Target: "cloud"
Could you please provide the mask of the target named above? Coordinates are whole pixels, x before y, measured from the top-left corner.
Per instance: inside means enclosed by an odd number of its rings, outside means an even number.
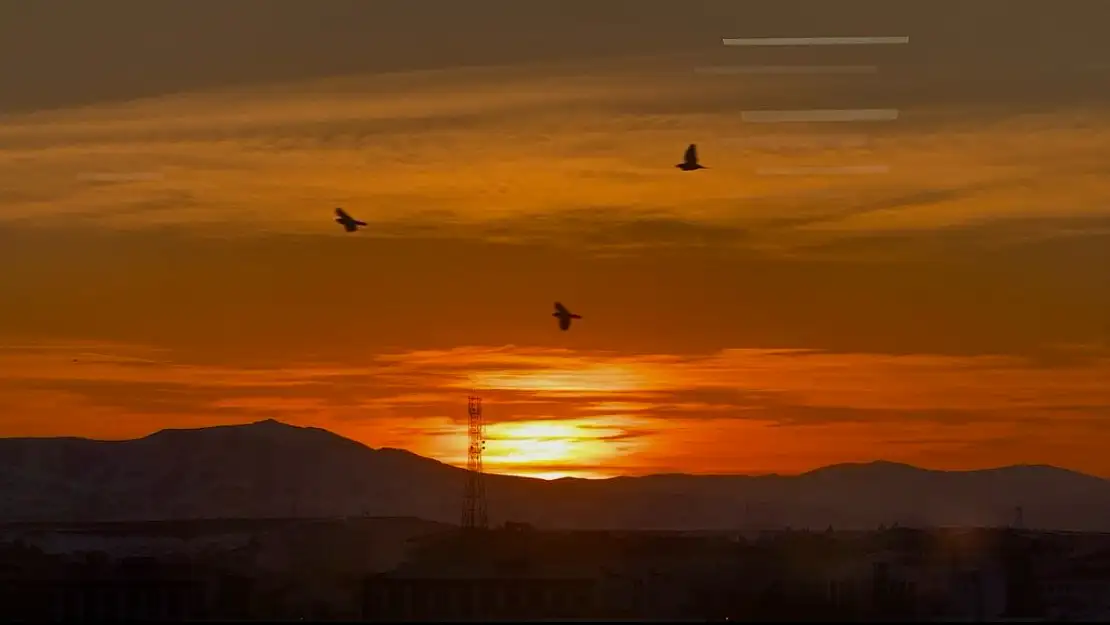
[[[867,459],[864,439],[910,457],[932,446],[949,450],[949,461],[959,464],[996,437],[1058,437],[1064,432],[1094,432],[1110,413],[1110,353],[1098,346],[1060,346],[1061,351],[1083,353],[1084,360],[1055,363],[1005,356],[887,355],[792,349],[733,349],[705,355],[627,354],[502,346],[396,352],[367,358],[363,365],[314,363],[245,367],[187,364],[166,350],[81,343],[70,345],[11,345],[0,352],[4,407],[20,412],[6,423],[29,434],[75,433],[112,438],[137,436],[162,427],[183,427],[274,418],[331,429],[378,446],[402,447],[458,464],[465,463],[465,397],[472,392],[483,396],[489,441],[488,463],[493,469],[541,476],[596,475],[603,465],[609,473],[653,471],[692,462],[701,453],[706,472],[794,466],[804,458],[841,459],[831,449]],[[748,447],[742,467],[728,468],[720,444],[732,437],[771,446],[757,452]],[[829,449],[813,445],[832,439],[842,440]],[[1056,441],[1051,448],[1063,454],[1064,444]],[[1008,448],[1013,454],[1023,449],[1015,442]],[[92,349],[104,357],[89,358]]]
[[[1052,364],[1008,356],[879,355],[797,350],[732,349],[705,356],[588,354],[567,349],[487,348],[477,347],[384,354],[357,366],[297,365],[245,368],[191,365],[108,353],[97,359],[72,358],[62,345],[38,349],[0,350],[6,388],[36,391],[57,390],[86,398],[89,402],[133,412],[194,414],[228,410],[262,415],[268,410],[324,415],[330,407],[365,408],[367,419],[382,414],[410,418],[450,416],[468,391],[487,396],[492,421],[526,421],[609,416],[639,419],[741,419],[788,424],[922,420],[941,422],[1067,418],[1110,408],[1110,389],[1103,383],[1110,368],[1110,353],[1086,346],[1084,360]],[[88,354],[83,346],[71,346],[72,354]]]
[[[711,245],[644,246],[601,259],[568,245],[490,243],[472,238],[284,236],[260,237],[198,236],[170,228],[126,232],[0,227],[0,255],[21,270],[0,276],[0,291],[13,306],[0,307],[0,325],[11,342],[37,337],[66,337],[159,346],[193,362],[271,366],[292,361],[364,363],[367,355],[474,344],[567,347],[591,352],[697,354],[729,347],[787,347],[831,350],[836,352],[1048,355],[1043,344],[1105,343],[1110,329],[1110,247],[1097,234],[1097,223],[1078,221],[1061,224],[1073,234],[1053,237],[1054,225],[1029,222],[999,236],[1023,242],[1006,247],[982,249],[994,234],[984,225],[975,232],[948,231],[866,240],[829,248],[813,245],[803,256],[742,253]],[[578,331],[560,334],[547,314],[555,298],[588,316]]]
[[[1104,167],[1099,146],[1105,142],[1105,111],[1091,107],[1040,115],[1014,115],[1000,109],[993,124],[966,125],[956,117],[911,116],[896,131],[872,133],[864,146],[780,151],[772,143],[820,136],[823,131],[751,128],[738,121],[736,101],[743,89],[678,70],[691,59],[679,56],[377,75],[177,95],[119,104],[10,117],[0,131],[0,165],[11,175],[0,219],[22,227],[175,228],[242,236],[282,233],[340,234],[322,214],[342,204],[373,224],[368,236],[443,236],[519,242],[554,241],[586,249],[623,253],[677,245],[794,253],[867,235],[921,233],[1015,218],[1105,217]],[[894,167],[890,175],[774,179],[754,174],[760,167],[871,163],[880,159]],[[697,136],[712,171],[678,176],[671,166],[686,143]],[[118,176],[110,185],[88,177]],[[750,144],[731,148],[739,136]]]

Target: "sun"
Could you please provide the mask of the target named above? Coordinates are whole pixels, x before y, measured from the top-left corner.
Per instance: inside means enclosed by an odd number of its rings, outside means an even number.
[[[495,442],[496,453],[486,456],[492,461],[499,461],[512,464],[548,464],[574,461],[577,444],[581,435],[573,426],[560,423],[526,422],[524,423],[503,423],[492,426],[488,432],[490,440]]]
[[[583,428],[583,424],[570,421],[528,421],[496,423],[487,427],[487,445],[484,456],[484,463],[491,471],[509,473],[515,475],[553,479],[564,477],[605,477],[604,473],[597,468],[605,464],[605,460],[616,452],[602,440],[598,440],[598,430]]]

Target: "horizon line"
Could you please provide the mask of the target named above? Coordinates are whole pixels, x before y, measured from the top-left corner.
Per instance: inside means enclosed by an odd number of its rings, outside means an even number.
[[[823,465],[794,472],[757,472],[695,473],[669,471],[621,474],[602,477],[579,477],[571,475],[552,478],[538,477],[524,473],[503,473],[496,471],[496,464],[487,464],[483,474],[551,482],[566,480],[602,481],[618,479],[633,479],[659,477],[725,478],[748,477],[798,477],[828,469],[850,467],[863,467],[873,465],[889,465],[932,473],[971,473],[1019,468],[1045,468],[1058,470],[1103,480],[1110,480],[1110,478],[1066,467],[1041,463],[1021,463],[966,469],[935,469],[899,461],[874,459],[870,460],[850,460]],[[374,447],[364,442],[348,438],[324,427],[295,425],[273,418],[268,418],[250,422],[228,423],[188,428],[163,428],[142,436],[120,439],[100,439],[78,436],[0,436],[0,440],[57,440],[74,439],[100,443],[124,443],[142,440],[163,432],[190,432],[226,428],[241,428],[277,425],[295,430],[316,430],[326,432],[338,438],[360,444],[370,451],[398,451],[464,471],[466,467],[399,447]],[[536,472],[541,472],[543,467],[538,465]],[[459,432],[466,431],[464,426]]]

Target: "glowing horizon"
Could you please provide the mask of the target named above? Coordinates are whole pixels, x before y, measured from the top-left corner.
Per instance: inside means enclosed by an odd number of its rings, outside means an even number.
[[[0,345],[0,368],[7,385],[7,407],[19,396],[24,413],[79,410],[84,426],[23,420],[8,423],[8,435],[89,435],[102,438],[132,438],[166,427],[198,427],[276,418],[290,424],[320,426],[373,447],[398,447],[461,467],[466,463],[465,396],[474,391],[483,397],[488,442],[484,460],[486,471],[536,477],[608,477],[665,472],[712,473],[793,473],[841,462],[892,460],[933,468],[961,468],[1031,462],[1021,447],[998,445],[999,436],[1013,438],[1017,425],[1043,449],[1059,451],[1040,457],[1045,463],[1110,475],[1100,464],[1077,465],[1065,439],[1098,426],[1091,413],[1110,402],[1110,352],[1099,347],[1060,346],[1061,354],[1083,355],[1082,365],[1059,368],[1012,356],[951,356],[842,354],[803,350],[727,350],[705,355],[614,355],[553,348],[476,347],[386,354],[360,364],[254,366],[249,370],[175,362],[166,352],[119,345],[60,345]],[[115,390],[127,388],[128,404],[114,409],[79,398],[121,399]],[[125,414],[159,414],[157,429],[141,418],[119,419]],[[340,405],[334,402],[340,390],[350,399]],[[975,460],[957,451],[976,448]],[[87,395],[98,388],[111,394]]]
[[[735,78],[704,73],[746,51],[722,46],[717,32],[702,48],[643,50],[643,34],[627,35],[637,54],[522,59],[520,41],[465,68],[452,48],[450,63],[364,68],[341,78],[325,63],[293,75],[262,62],[242,80],[214,81],[187,45],[176,58],[199,74],[158,84],[89,84],[42,64],[40,82],[74,90],[66,103],[7,111],[0,129],[0,257],[8,268],[0,282],[0,435],[136,437],[164,428],[251,422],[267,418],[329,430],[374,447],[394,447],[464,466],[466,394],[483,395],[488,429],[486,470],[541,477],[637,475],[647,473],[794,473],[841,462],[891,460],[942,470],[1040,462],[1110,477],[1103,421],[1110,411],[1110,194],[1106,173],[1110,107],[1088,92],[1083,72],[1059,72],[1051,82],[983,81],[870,58],[883,72],[811,75],[812,59],[793,72]],[[697,143],[706,171],[680,172],[674,168],[688,144]],[[583,315],[564,333],[550,315],[554,300]],[[370,225],[350,235],[331,220],[337,206]],[[1044,63],[1067,68],[1086,61],[1060,57]]]

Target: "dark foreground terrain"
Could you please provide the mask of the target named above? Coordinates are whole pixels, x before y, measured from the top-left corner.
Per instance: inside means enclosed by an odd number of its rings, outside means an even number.
[[[349,519],[253,522],[221,521],[136,524],[82,528],[86,537],[113,534],[101,547],[147,546],[147,555],[126,555],[87,548],[65,551],[50,536],[78,530],[38,528],[0,545],[0,620],[68,619],[147,620],[237,619],[415,621],[569,619],[756,620],[996,620],[1001,618],[1097,620],[1110,614],[1110,542],[1105,535],[1031,532],[1008,529],[923,530],[891,528],[865,532],[789,531],[736,534],[645,532],[542,531],[517,523],[495,530],[462,532],[415,519]],[[195,547],[206,532],[240,532],[244,541]],[[157,545],[153,537],[187,529],[193,547]]]

